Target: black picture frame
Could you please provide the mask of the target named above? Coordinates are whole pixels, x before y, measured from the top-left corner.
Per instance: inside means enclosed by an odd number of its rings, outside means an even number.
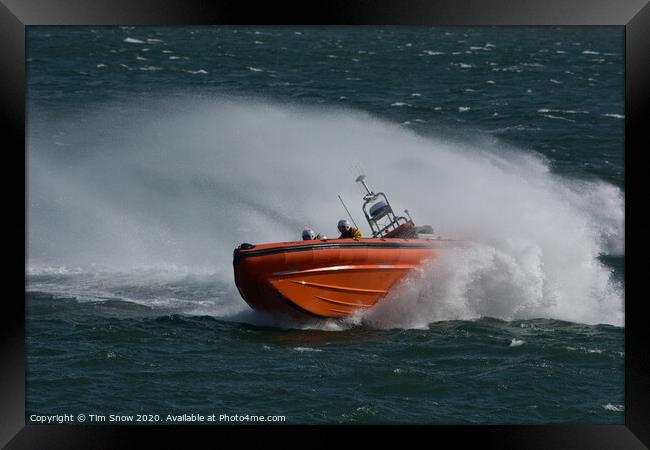
[[[647,136],[650,113],[650,6],[646,0],[544,0],[428,0],[386,1],[337,0],[294,3],[186,0],[33,0],[0,0],[0,110],[3,132],[5,169],[3,179],[5,205],[9,207],[5,219],[5,247],[11,250],[5,274],[10,289],[3,298],[0,331],[0,444],[9,448],[110,448],[147,445],[157,442],[164,447],[186,445],[198,437],[212,439],[211,444],[240,445],[245,441],[259,445],[268,432],[281,432],[286,440],[295,431],[310,433],[310,443],[338,445],[343,433],[360,431],[374,439],[384,440],[396,432],[408,432],[408,443],[420,439],[433,445],[442,439],[456,446],[475,445],[499,448],[547,448],[632,449],[650,446],[650,334],[643,312],[644,294],[635,294],[638,269],[628,263],[638,251],[628,240],[640,237],[634,229],[635,214],[634,183],[638,183],[640,155],[650,148]],[[625,162],[626,216],[625,275],[625,425],[473,426],[440,426],[358,427],[234,426],[218,427],[196,426],[47,426],[25,425],[25,296],[26,196],[19,191],[20,179],[26,189],[25,89],[25,27],[32,25],[206,25],[211,24],[425,25],[431,26],[532,25],[611,25],[625,27]]]

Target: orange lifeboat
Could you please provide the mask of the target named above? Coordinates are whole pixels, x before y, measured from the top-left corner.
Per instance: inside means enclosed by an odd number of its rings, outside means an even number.
[[[235,282],[242,297],[253,309],[301,317],[337,318],[351,315],[356,311],[370,308],[387,295],[390,290],[413,269],[419,267],[424,261],[436,258],[445,248],[458,245],[459,241],[434,238],[432,228],[428,226],[416,227],[411,218],[396,215],[384,193],[372,193],[365,181],[365,176],[361,175],[357,179],[366,190],[362,209],[372,232],[372,238],[320,239],[255,245],[244,243],[235,249],[233,261]]]
[[[421,265],[424,260],[434,259],[444,247],[452,246],[454,241],[417,239],[387,239],[361,238],[355,239],[318,240],[257,245],[243,244],[234,251],[234,264],[235,282],[242,297],[253,309],[302,317],[336,318],[349,315],[360,309],[367,309],[373,306],[380,300],[411,270]]]

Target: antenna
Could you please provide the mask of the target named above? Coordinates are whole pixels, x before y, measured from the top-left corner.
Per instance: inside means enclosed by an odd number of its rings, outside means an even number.
[[[370,189],[368,187],[365,181],[366,180],[366,176],[362,174],[357,177],[355,181],[362,184],[366,191],[369,196],[373,196],[374,195]]]
[[[357,229],[359,228],[345,204],[340,195],[338,195],[338,197],[347,213],[349,217]]]

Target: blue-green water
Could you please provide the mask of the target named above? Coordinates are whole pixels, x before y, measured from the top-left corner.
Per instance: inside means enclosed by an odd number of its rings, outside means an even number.
[[[623,209],[624,205],[624,33],[618,28],[343,28],[312,27],[80,28],[28,28],[28,172],[27,419],[32,414],[231,414],[285,415],[288,423],[624,423]],[[331,235],[342,211],[336,195],[341,192],[357,218],[360,196],[352,181],[361,170],[398,205],[445,236],[472,239],[477,248],[449,255],[394,290],[373,312],[343,321],[297,323],[252,312],[237,294],[232,278],[231,251],[238,243],[295,240],[305,224]]]

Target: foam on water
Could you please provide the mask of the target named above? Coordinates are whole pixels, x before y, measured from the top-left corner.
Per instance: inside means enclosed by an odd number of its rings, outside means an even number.
[[[322,350],[309,347],[294,347],[293,350],[300,352],[321,352]]]
[[[145,42],[141,40],[129,37],[128,37],[124,39],[123,42],[130,43],[140,44],[144,44]]]
[[[131,285],[161,285],[154,268],[173,273],[174,266],[214,279],[214,286],[200,292],[210,315],[258,320],[236,293],[232,277],[232,249],[243,241],[255,243],[297,240],[304,225],[334,237],[336,221],[344,215],[336,195],[346,200],[360,225],[360,191],[353,181],[351,166],[359,163],[369,177],[371,187],[387,192],[396,210],[408,207],[417,223],[431,223],[439,236],[472,240],[477,245],[449,252],[407,279],[372,311],[343,323],[390,327],[422,327],[433,321],[488,316],[509,320],[544,317],[587,323],[623,324],[623,292],[598,258],[599,254],[623,254],[624,195],[618,188],[604,182],[561,178],[550,171],[548,162],[533,152],[510,148],[483,133],[465,142],[420,136],[407,129],[358,111],[278,104],[248,99],[196,99],[186,96],[183,102],[152,101],[149,105],[105,105],[84,113],[82,127],[79,117],[62,117],[52,122],[29,121],[28,188],[28,262],[33,276],[43,267],[55,272],[63,266],[98,276],[103,282],[86,281],[86,294],[92,294],[93,286],[122,283],[116,274],[132,273]],[[65,147],[55,147],[52,138],[65,130]],[[323,329],[339,329],[346,326],[339,322],[317,325]],[[138,300],[144,303],[153,298],[144,288]],[[153,296],[162,302],[164,290]],[[181,273],[188,284],[197,282]]]
[[[607,410],[616,412],[620,412],[624,411],[624,405],[614,405],[610,403],[601,406]]]

